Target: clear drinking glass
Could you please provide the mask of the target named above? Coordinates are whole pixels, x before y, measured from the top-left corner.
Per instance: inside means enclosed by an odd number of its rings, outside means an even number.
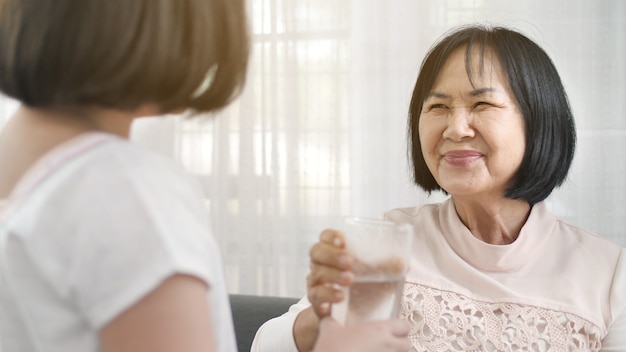
[[[345,294],[343,301],[332,306],[332,315],[337,321],[346,325],[352,325],[367,321],[384,320],[397,317],[398,315],[406,274],[408,270],[409,256],[413,235],[413,228],[410,224],[397,223],[381,220],[349,216],[344,218],[343,231],[346,242],[346,250],[354,257],[353,272],[356,278],[350,287],[342,287]]]

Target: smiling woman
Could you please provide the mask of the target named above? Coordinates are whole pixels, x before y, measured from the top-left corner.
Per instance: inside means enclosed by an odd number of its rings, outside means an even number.
[[[414,176],[414,181],[426,191],[447,190],[433,178],[435,173],[428,168],[421,137],[426,134],[420,131],[428,128],[422,120],[437,112],[432,110],[433,98],[442,95],[448,97],[447,103],[453,111],[467,105],[473,110],[468,114],[481,128],[469,133],[485,133],[482,138],[496,137],[501,139],[498,152],[507,155],[497,163],[517,162],[510,175],[517,174],[505,182],[500,190],[505,197],[524,200],[531,205],[543,200],[565,180],[574,155],[576,135],[572,113],[560,78],[550,58],[535,43],[516,33],[496,30],[490,35],[469,28],[461,31],[434,48],[424,62],[411,101],[409,127]],[[444,136],[459,138],[453,124]],[[498,130],[490,132],[490,127]],[[440,57],[447,57],[445,62]]]
[[[412,351],[463,350],[504,351],[624,350],[626,346],[626,250],[594,233],[566,223],[552,214],[544,201],[565,179],[574,156],[575,128],[567,96],[555,66],[543,49],[521,33],[507,28],[476,25],[458,28],[449,33],[428,52],[418,75],[410,105],[409,127],[410,151],[416,185],[427,191],[443,190],[450,196],[445,202],[390,210],[384,215],[388,220],[412,224],[417,232],[411,250],[412,262],[405,282],[401,316],[411,323]],[[329,306],[343,299],[338,286],[351,286],[345,279],[353,270],[350,253],[336,244],[345,241],[341,231],[326,230],[311,249],[307,296],[282,316],[266,323],[257,336],[256,345],[267,351],[308,350],[308,339],[316,334],[318,320],[328,314]]]
[[[521,164],[525,148],[524,119],[518,106],[517,100],[509,87],[508,80],[497,58],[493,55],[482,56],[478,48],[468,53],[465,47],[460,47],[453,52],[441,70],[423,105],[419,118],[419,141],[426,164],[439,186],[457,197],[498,197],[510,187],[512,178]],[[467,61],[471,65],[467,72],[465,66]]]

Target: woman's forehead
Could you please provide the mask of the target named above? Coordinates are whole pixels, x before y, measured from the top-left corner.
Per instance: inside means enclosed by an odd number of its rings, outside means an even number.
[[[487,47],[482,48],[474,46],[470,51],[465,45],[452,51],[445,61],[435,80],[432,89],[447,81],[453,80],[457,82],[467,81],[473,88],[477,89],[494,88],[494,85],[505,87],[509,84],[508,79],[495,52]]]

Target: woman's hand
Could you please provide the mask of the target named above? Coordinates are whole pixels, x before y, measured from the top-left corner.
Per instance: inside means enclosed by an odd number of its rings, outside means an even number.
[[[411,347],[411,343],[408,337],[410,327],[408,322],[396,319],[383,321],[368,322],[353,326],[344,327],[331,318],[327,317],[321,320],[319,337],[312,352],[333,352],[337,351],[346,352],[407,352]]]
[[[307,292],[308,298],[316,315],[320,320],[330,314],[331,304],[339,302],[344,299],[344,293],[335,285],[347,286],[351,285],[354,277],[351,271],[353,259],[345,249],[345,242],[344,237],[339,231],[333,230],[325,230],[320,235],[320,240],[310,249],[310,272],[307,278]]]
[[[295,320],[293,332],[295,342],[299,351],[309,351],[313,348],[318,336],[320,325],[320,320],[330,315],[331,305],[344,299],[344,294],[336,285],[350,286],[354,278],[351,272],[353,258],[346,252],[344,236],[339,231],[333,230],[325,230],[320,235],[320,240],[310,249],[310,272],[307,278],[307,297],[312,306],[301,311]]]

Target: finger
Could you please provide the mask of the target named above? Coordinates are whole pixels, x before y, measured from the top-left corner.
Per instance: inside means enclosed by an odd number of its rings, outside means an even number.
[[[409,351],[412,347],[412,343],[410,339],[406,336],[400,337],[394,336],[394,337],[390,339],[387,345],[389,346],[389,348],[385,350],[389,350],[401,352]]]
[[[344,248],[343,235],[335,230],[325,230],[320,235],[320,241],[313,246],[310,251],[311,262],[310,263],[310,272],[307,278],[307,292],[308,298],[316,315],[321,318],[330,314],[330,308],[332,303],[340,302],[344,297],[344,293],[336,285],[346,286],[351,284],[353,280],[353,275],[349,270],[351,266],[351,257],[345,252]]]
[[[387,351],[394,351],[403,352],[408,351],[411,349],[412,345],[411,341],[408,337],[398,338],[397,337],[388,341],[387,345],[385,349]]]
[[[335,246],[339,248],[345,248],[345,238],[343,234],[339,231],[334,229],[326,229],[321,232],[319,239],[320,242]]]
[[[340,325],[336,320],[329,316],[321,319],[320,318],[320,323],[319,328],[321,333],[325,332],[327,329],[331,329],[339,327]]]
[[[323,303],[338,303],[344,299],[344,295],[343,291],[336,286],[328,284],[329,285],[319,285],[310,287],[307,293],[308,298],[311,304],[316,305]]]
[[[311,269],[307,277],[307,287],[313,287],[319,285],[335,284],[345,286],[351,285],[354,279],[354,274],[349,271],[342,271],[337,269],[337,268],[311,263]]]
[[[342,326],[330,317],[326,317],[320,319],[320,333],[315,351],[374,352],[386,351],[393,352],[407,352],[411,347],[411,343],[409,339],[406,335],[396,336],[391,332],[408,332],[408,323],[399,321],[389,321],[367,322],[362,324],[350,326]]]
[[[410,325],[407,321],[398,319],[396,319],[390,322],[390,331],[394,336],[401,337],[405,337],[409,335],[410,329]]]
[[[344,248],[326,240],[322,240],[312,246],[309,252],[310,259],[312,263],[328,266],[335,267],[341,270],[350,270],[352,265],[353,259]]]
[[[331,312],[331,304],[336,303],[340,301],[344,298],[344,293],[341,291],[329,285],[325,286],[320,285],[313,288],[309,290],[308,294],[308,298],[315,313],[319,318],[329,315]]]
[[[331,314],[331,303],[325,300],[322,300],[314,298],[316,293],[312,293],[309,298],[312,302],[311,301],[311,306],[314,312],[320,319]]]
[[[378,330],[388,331],[391,335],[395,336],[404,337],[408,336],[410,329],[410,325],[407,321],[399,319],[390,319],[392,320],[387,320],[373,321],[369,323],[373,325]]]
[[[327,302],[324,302],[320,304],[313,307],[315,313],[318,317],[320,319],[331,315],[331,304]]]
[[[330,305],[342,301],[345,296],[344,292],[335,284],[326,282],[314,277],[314,273],[318,273],[324,270],[313,270],[307,277],[307,295],[315,313],[320,318],[330,314]],[[336,280],[330,280],[339,283],[351,284],[353,280],[353,274],[350,272],[339,272],[335,270],[328,270],[326,271],[338,273]]]
[[[412,345],[411,341],[408,336],[410,332],[410,324],[406,321],[397,319],[395,320],[382,322],[386,325],[381,330],[387,329],[389,335],[390,335],[386,342],[387,350],[400,351],[408,351]]]

